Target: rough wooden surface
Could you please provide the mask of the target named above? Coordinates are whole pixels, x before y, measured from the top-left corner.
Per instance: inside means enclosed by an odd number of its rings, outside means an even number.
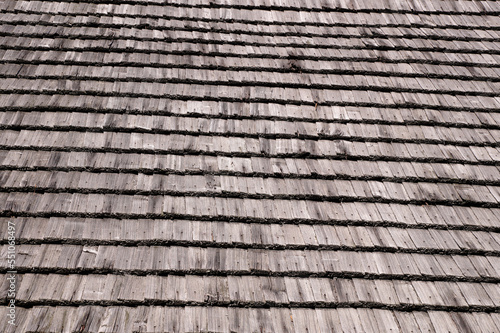
[[[0,300],[7,305],[8,222],[16,224],[17,332],[499,332],[500,323],[500,6],[494,1],[213,1],[157,0],[19,1],[7,0],[0,3],[0,226]],[[1,320],[0,332],[15,332],[6,320]],[[0,315],[6,319],[7,308],[2,306]]]

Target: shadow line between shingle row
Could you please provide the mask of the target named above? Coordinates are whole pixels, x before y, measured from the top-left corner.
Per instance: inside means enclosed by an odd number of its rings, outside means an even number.
[[[375,160],[380,161],[411,162],[448,163],[457,163],[473,165],[489,165],[500,166],[500,161],[480,161],[462,160],[450,158],[415,157],[413,158],[390,156],[372,156],[339,154],[335,155],[317,155],[306,152],[272,154],[268,153],[236,152],[211,151],[187,149],[182,149],[176,150],[172,149],[168,150],[158,149],[137,149],[107,148],[96,148],[41,146],[2,145],[1,145],[0,150],[21,150],[75,152],[120,153],[130,153],[160,155],[194,155],[213,156],[236,157],[247,157],[296,158],[320,159],[341,160],[352,160],[357,161],[362,160],[371,161]]]
[[[96,218],[101,219],[105,218],[122,219],[143,219],[158,220],[169,219],[180,220],[203,221],[221,221],[245,223],[274,224],[296,224],[317,225],[356,226],[387,227],[413,229],[457,230],[472,231],[479,231],[500,233],[500,226],[489,226],[446,224],[429,224],[423,223],[411,224],[399,222],[381,221],[351,220],[318,219],[312,218],[308,219],[304,218],[294,218],[288,219],[270,218],[248,217],[221,215],[214,216],[165,213],[130,214],[118,213],[106,213],[102,212],[98,213],[82,212],[61,212],[57,211],[33,213],[8,210],[4,210],[0,212],[0,217],[25,217],[44,218],[57,217],[68,218],[72,217],[81,218]]]
[[[481,54],[489,54],[500,55],[500,49],[455,49],[435,46],[429,47],[392,46],[382,45],[371,45],[355,46],[357,45],[348,46],[335,44],[323,45],[316,45],[304,43],[273,43],[255,42],[231,40],[210,40],[202,38],[173,38],[169,37],[155,38],[142,38],[138,37],[118,38],[114,36],[92,35],[63,35],[56,33],[49,34],[41,32],[39,33],[26,33],[0,32],[0,37],[30,38],[57,39],[62,39],[69,40],[73,39],[86,40],[108,40],[114,42],[118,40],[132,40],[148,42],[151,41],[155,42],[174,43],[187,43],[217,45],[228,45],[243,46],[291,48],[300,49],[325,49],[329,50],[333,49],[342,50],[363,50],[386,51],[412,51],[427,52]]]
[[[386,71],[378,71],[347,69],[322,69],[298,68],[291,66],[286,67],[238,66],[209,65],[203,64],[199,65],[195,65],[187,63],[181,64],[157,62],[157,63],[150,61],[143,63],[124,61],[109,61],[103,62],[67,60],[54,60],[50,59],[40,60],[32,60],[14,59],[4,60],[0,59],[0,64],[41,65],[70,66],[82,66],[105,67],[109,66],[123,68],[121,67],[143,68],[147,67],[154,68],[189,69],[227,71],[241,71],[256,72],[279,73],[334,75],[356,75],[405,78],[453,79],[463,81],[496,82],[500,82],[500,77],[484,76],[469,76],[461,74],[456,74],[416,73],[418,72],[411,73]]]
[[[116,306],[132,307],[147,306],[157,306],[180,307],[194,306],[201,307],[215,307],[256,308],[310,308],[314,309],[319,308],[329,309],[336,308],[357,308],[391,310],[404,312],[421,311],[471,312],[478,312],[491,313],[499,311],[499,307],[493,306],[481,306],[477,305],[461,306],[434,305],[420,304],[390,304],[371,302],[290,302],[282,303],[270,301],[259,302],[241,301],[232,301],[210,300],[206,302],[171,300],[160,300],[147,300],[139,301],[135,300],[101,301],[58,301],[54,300],[30,301],[16,300],[16,307],[29,308],[40,306],[67,306],[72,307],[95,306],[107,307]],[[0,304],[7,305],[3,300]]]
[[[205,241],[194,241],[170,239],[153,239],[131,240],[109,240],[85,238],[52,238],[45,237],[42,239],[29,239],[16,237],[16,245],[42,245],[46,244],[57,245],[67,244],[69,245],[92,246],[119,246],[126,247],[149,246],[160,246],[167,247],[171,246],[180,247],[218,248],[233,249],[280,250],[321,251],[335,251],[368,252],[401,253],[414,254],[468,256],[470,255],[483,256],[500,257],[500,251],[493,251],[469,248],[455,249],[431,248],[406,248],[383,246],[366,246],[358,245],[354,246],[342,245],[330,245],[324,244],[320,245],[308,244],[304,245],[294,244],[278,244],[231,242]],[[8,240],[4,239],[0,239],[0,245],[8,245]]]
[[[336,38],[348,38],[359,39],[368,38],[387,39],[391,38],[400,39],[419,39],[453,41],[462,41],[466,42],[475,41],[500,42],[500,38],[492,37],[479,37],[452,35],[443,35],[417,34],[404,31],[399,34],[390,34],[373,31],[358,35],[354,35],[347,33],[323,33],[301,32],[289,31],[281,32],[233,29],[215,28],[216,27],[205,28],[198,26],[181,27],[179,26],[167,26],[153,25],[149,23],[138,24],[89,22],[62,22],[40,21],[40,18],[17,20],[14,19],[4,20],[0,19],[0,24],[22,26],[32,26],[33,23],[40,26],[75,28],[83,27],[88,28],[94,28],[117,29],[126,28],[151,31],[183,31],[190,32],[194,31],[204,33],[218,33],[259,36],[303,37]],[[470,30],[475,27],[468,26],[464,29],[453,26],[448,26],[417,24],[403,24],[371,25],[367,23],[359,24],[354,23],[350,24],[335,23],[331,27],[373,28],[394,27],[401,27],[409,29],[420,28],[454,30]],[[178,21],[180,22],[191,21],[199,23],[198,19],[180,20],[179,18],[165,16],[161,19]],[[48,15],[56,16],[89,18],[87,16],[56,13],[52,13]],[[475,28],[473,31],[479,30],[488,31],[488,30],[497,31],[500,27],[490,27],[483,29]],[[132,36],[128,38],[140,40],[163,40],[156,38],[143,38]],[[0,11],[1,13],[12,14],[16,15],[19,12],[9,11]],[[314,23],[310,26],[318,27]],[[271,26],[274,24],[268,24],[265,26]],[[101,19],[106,16],[100,15]],[[113,18],[112,14],[109,18]]]
[[[136,128],[114,127],[61,126],[29,125],[6,125],[0,124],[0,130],[24,131],[22,130],[39,131],[77,132],[104,133],[140,133],[170,135],[176,134],[190,136],[209,136],[230,138],[231,137],[260,139],[261,138],[272,140],[279,139],[296,139],[312,141],[332,141],[361,142],[370,142],[377,143],[381,142],[390,143],[404,143],[448,145],[467,147],[500,147],[500,141],[494,142],[459,141],[430,139],[414,139],[379,137],[364,137],[347,135],[341,134],[333,135],[318,133],[318,135],[305,134],[267,133],[220,132],[200,131],[171,130],[165,129],[146,129]]]
[[[260,21],[240,19],[209,18],[199,17],[186,17],[163,15],[157,15],[139,14],[135,15],[116,13],[112,17],[129,18],[136,19],[136,18],[153,19],[153,20],[162,19],[175,20],[193,22],[237,23],[252,25],[277,26],[326,27],[346,27],[387,28],[416,28],[439,29],[487,30],[496,31],[500,31],[500,26],[489,26],[467,25],[457,24],[453,25],[445,24],[430,24],[414,22],[410,23],[388,23],[384,24],[364,22],[362,25],[355,23],[350,23],[336,22],[332,23],[320,22],[276,21]],[[34,10],[0,10],[0,13],[44,15],[62,15],[70,17],[85,16],[87,12],[75,13],[46,12]],[[99,13],[92,13],[92,17],[103,18],[111,17],[107,14]],[[137,27],[148,27],[150,24],[138,24]]]
[[[377,176],[363,175],[365,176],[358,176],[343,174],[328,175],[313,173],[308,174],[280,173],[250,172],[231,171],[191,170],[184,170],[184,171],[167,168],[126,168],[128,169],[110,167],[70,166],[64,166],[60,167],[54,166],[30,166],[8,165],[0,165],[0,170],[7,171],[25,171],[29,172],[36,171],[76,172],[80,172],[100,174],[101,173],[109,173],[132,174],[136,175],[140,174],[149,175],[179,175],[183,176],[196,175],[207,176],[205,175],[220,176],[230,176],[250,178],[258,177],[267,178],[293,179],[332,180],[348,180],[390,182],[400,183],[405,182],[417,183],[420,182],[431,182],[435,184],[458,184],[473,185],[500,186],[500,180],[489,180],[461,178],[447,178],[401,177]]]
[[[102,188],[93,189],[89,188],[60,188],[36,186],[30,186],[10,187],[4,186],[0,189],[0,193],[35,193],[42,194],[47,193],[70,194],[100,194],[133,195],[160,196],[186,197],[235,198],[245,199],[294,200],[302,200],[320,202],[333,202],[337,203],[348,202],[361,202],[411,205],[430,205],[476,207],[491,208],[500,208],[500,202],[495,202],[464,200],[454,200],[430,198],[426,200],[408,199],[410,200],[378,197],[358,197],[341,195],[335,196],[326,196],[314,194],[253,194],[244,192],[220,191],[206,191],[202,192],[174,190],[137,190]]]
[[[301,7],[293,6],[260,5],[222,4],[212,2],[208,4],[190,4],[166,2],[156,2],[152,3],[147,1],[133,1],[127,0],[118,2],[111,0],[91,0],[83,1],[61,0],[57,2],[63,2],[75,4],[115,5],[134,5],[138,6],[151,5],[159,7],[165,7],[199,9],[199,8],[214,9],[260,10],[273,11],[284,12],[282,11],[305,12],[317,12],[322,13],[326,12],[330,13],[334,12],[343,13],[384,13],[421,15],[457,15],[482,16],[487,15],[492,16],[496,16],[500,15],[500,11],[488,11],[483,9],[479,11],[457,11],[435,10],[394,9],[388,8],[360,8],[354,9],[348,8],[321,6],[321,8],[315,7]],[[45,1],[48,2],[55,2],[53,1]]]
[[[3,94],[47,95],[68,95],[75,96],[79,95],[111,97],[150,98],[161,98],[170,100],[189,101],[204,101],[227,102],[254,103],[262,103],[266,104],[270,103],[284,105],[302,105],[319,107],[324,106],[347,106],[370,107],[392,109],[424,108],[425,109],[447,111],[486,112],[491,112],[500,113],[500,105],[490,108],[480,107],[474,108],[443,105],[421,104],[413,102],[397,103],[390,105],[384,103],[366,102],[322,101],[306,101],[298,99],[294,100],[275,98],[264,98],[258,97],[254,98],[246,97],[233,97],[197,96],[178,94],[163,94],[141,93],[125,92],[127,93],[96,91],[88,91],[53,88],[53,91],[45,90],[17,89],[5,89],[0,91]],[[213,87],[221,87],[215,85]]]
[[[440,126],[448,128],[466,128],[489,129],[500,129],[500,124],[482,123],[478,124],[470,123],[440,121],[439,119],[433,120],[410,120],[404,119],[401,121],[396,120],[374,119],[357,119],[335,118],[312,118],[292,116],[287,117],[283,116],[264,115],[260,114],[247,115],[234,113],[230,114],[221,113],[215,114],[202,113],[198,112],[181,113],[166,110],[150,111],[146,109],[114,108],[103,108],[97,109],[92,106],[83,106],[38,105],[32,106],[0,106],[0,112],[51,112],[86,113],[124,115],[163,116],[204,119],[239,120],[259,120],[297,122],[312,123],[364,124],[379,125],[405,125]],[[53,95],[41,93],[38,96],[46,95],[48,99]],[[408,108],[407,110],[420,110],[422,109]],[[470,110],[465,112],[477,113],[474,111]],[[244,104],[258,104],[250,102]],[[317,109],[323,105],[317,105]],[[103,103],[99,103],[101,108]],[[393,109],[389,105],[389,109]]]
[[[358,84],[350,85],[323,84],[315,83],[272,82],[264,81],[247,81],[244,79],[240,81],[206,80],[200,80],[192,78],[165,78],[131,77],[127,78],[99,76],[71,75],[36,75],[14,74],[0,74],[0,79],[4,79],[15,78],[33,80],[64,80],[81,81],[90,80],[102,82],[133,82],[140,83],[144,82],[151,83],[192,84],[211,86],[248,87],[286,88],[295,89],[313,89],[326,91],[331,90],[342,90],[376,92],[386,92],[433,94],[442,94],[468,96],[475,96],[496,97],[500,96],[500,91],[467,91],[448,89],[415,89],[411,88],[374,86]]]
[[[155,275],[162,276],[171,275],[222,276],[252,276],[287,277],[310,278],[341,278],[350,279],[357,278],[369,280],[392,280],[415,281],[450,282],[491,283],[497,284],[500,283],[500,278],[494,277],[454,276],[423,275],[401,274],[377,274],[362,272],[335,272],[331,271],[323,272],[299,271],[282,271],[278,272],[274,271],[254,270],[250,269],[246,270],[221,270],[199,269],[150,269],[146,270],[138,269],[91,268],[73,268],[51,267],[16,267],[17,274],[53,274],[68,275],[72,274],[85,275],[129,275],[140,276]],[[0,274],[6,274],[9,269],[0,268]],[[500,307],[494,307],[498,311]]]
[[[274,59],[297,60],[326,61],[355,61],[374,62],[393,63],[398,64],[402,62],[409,63],[440,65],[479,67],[492,68],[500,68],[500,64],[494,62],[484,63],[460,61],[449,61],[426,59],[389,59],[379,55],[373,58],[346,56],[322,56],[300,55],[296,54],[284,56],[283,55],[266,53],[242,54],[215,51],[211,51],[175,50],[158,50],[121,48],[112,46],[107,47],[91,46],[78,48],[58,46],[57,48],[37,45],[31,46],[12,45],[5,45],[1,44],[0,50],[27,50],[42,51],[79,52],[83,52],[88,51],[105,53],[114,52],[134,54],[152,54],[190,56],[206,56],[235,57],[255,59]]]
[[[112,148],[70,147],[38,146],[6,145],[0,145],[0,150],[9,150],[13,149],[18,150],[51,151],[72,152],[121,153],[130,153],[160,155],[194,155],[213,156],[236,157],[245,157],[249,158],[253,157],[280,158],[299,158],[318,159],[367,161],[371,161],[375,160],[380,161],[411,162],[448,163],[456,163],[474,165],[489,165],[500,166],[500,161],[481,161],[461,160],[454,158],[412,157],[413,158],[390,156],[372,156],[340,154],[334,155],[312,154],[306,151],[293,153],[286,153],[272,154],[263,152],[259,153],[245,152],[234,152],[212,151],[185,149],[171,149],[167,150],[161,149],[132,149]]]

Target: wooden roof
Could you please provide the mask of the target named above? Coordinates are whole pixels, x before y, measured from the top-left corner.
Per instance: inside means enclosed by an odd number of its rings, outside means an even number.
[[[4,305],[8,303],[8,225],[16,225],[16,329],[6,321],[7,306],[0,308],[0,332],[434,332],[500,332],[500,4],[493,1],[383,1],[261,0],[249,1],[125,0],[37,1],[5,0],[0,3],[0,274],[0,296]]]

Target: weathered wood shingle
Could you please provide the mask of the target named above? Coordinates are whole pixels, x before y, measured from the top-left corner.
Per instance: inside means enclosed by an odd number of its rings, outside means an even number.
[[[16,225],[16,321],[20,332],[500,332],[500,81],[499,6],[493,1],[359,1],[183,1],[5,1],[0,4],[0,226]],[[0,255],[7,258],[9,234],[0,232]],[[8,279],[0,282],[0,299],[7,305]],[[13,332],[14,328],[3,319],[0,331]],[[11,268],[2,259],[0,273],[5,276]]]

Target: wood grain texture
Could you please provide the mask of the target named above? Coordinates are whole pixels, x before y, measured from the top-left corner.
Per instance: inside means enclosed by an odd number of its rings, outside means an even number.
[[[0,3],[0,226],[16,225],[14,233],[0,232],[0,256],[7,259],[10,237],[16,241],[16,321],[20,332],[500,332],[500,38],[500,6],[494,1],[279,1],[275,0],[239,1],[132,0],[32,1],[6,0]],[[0,260],[0,298],[4,305],[9,301],[8,261]],[[1,332],[15,332],[5,319],[0,322]]]

